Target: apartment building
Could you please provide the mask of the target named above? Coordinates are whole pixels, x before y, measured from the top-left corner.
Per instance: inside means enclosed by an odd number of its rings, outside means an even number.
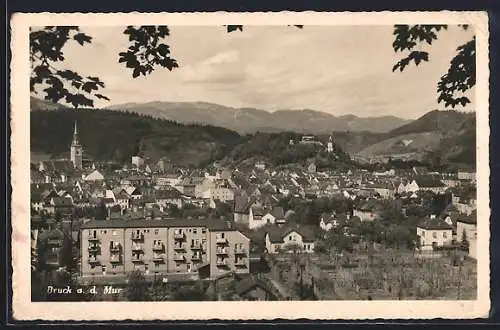
[[[80,230],[81,252],[81,277],[122,275],[138,269],[146,275],[191,274],[196,275],[205,267],[210,277],[233,271],[241,273],[249,273],[249,251],[250,239],[237,230],[228,227],[227,223],[214,220],[188,219],[169,219],[165,220],[120,220],[90,221],[82,225]]]

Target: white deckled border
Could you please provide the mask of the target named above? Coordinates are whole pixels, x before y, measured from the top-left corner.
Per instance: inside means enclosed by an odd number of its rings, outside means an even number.
[[[486,12],[354,12],[332,13],[320,12],[240,13],[121,13],[102,14],[90,13],[61,14],[47,13],[15,13],[11,20],[12,37],[11,44],[12,57],[11,68],[11,141],[12,219],[13,315],[16,320],[73,320],[78,321],[127,320],[205,320],[209,319],[232,320],[267,320],[279,318],[286,319],[367,319],[390,318],[394,319],[465,318],[487,317],[490,308],[489,289],[490,278],[489,273],[489,117],[488,18]],[[153,25],[226,25],[230,24],[255,25],[374,25],[409,24],[468,24],[474,27],[476,34],[476,55],[477,67],[476,88],[477,153],[478,257],[478,293],[476,301],[340,301],[278,302],[81,302],[73,303],[31,302],[30,277],[30,154],[29,150],[30,124],[29,71],[29,26],[59,25],[98,26]]]

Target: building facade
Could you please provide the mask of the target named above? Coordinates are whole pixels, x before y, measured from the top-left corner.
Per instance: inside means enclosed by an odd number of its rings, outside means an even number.
[[[82,225],[80,233],[81,247],[81,269],[80,276],[85,278],[122,275],[138,269],[146,275],[197,274],[201,267],[207,266],[210,270],[210,276],[217,276],[225,272],[235,271],[241,273],[249,273],[249,257],[250,239],[238,231],[218,222],[207,222],[197,219],[171,219],[167,220],[120,220],[90,221]]]

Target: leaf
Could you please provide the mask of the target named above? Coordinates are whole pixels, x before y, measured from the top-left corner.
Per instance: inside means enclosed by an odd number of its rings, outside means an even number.
[[[52,74],[48,66],[44,65],[38,65],[40,66],[36,66],[34,69],[35,74],[39,77],[44,78],[51,76]]]
[[[237,30],[243,31],[243,25],[227,25],[227,32],[230,33]]]
[[[97,83],[93,82],[85,82],[82,87],[82,91],[83,90],[88,93],[90,93],[94,90],[98,90]]]
[[[83,33],[76,33],[73,38],[81,45],[83,46],[85,42],[86,43],[91,43],[92,37],[89,36]]]
[[[133,78],[135,78],[139,76],[141,71],[140,72],[140,67],[136,67],[133,71],[133,75],[132,73]]]
[[[111,100],[107,97],[101,94],[97,93],[96,92],[95,96],[100,99],[103,99],[109,101]]]

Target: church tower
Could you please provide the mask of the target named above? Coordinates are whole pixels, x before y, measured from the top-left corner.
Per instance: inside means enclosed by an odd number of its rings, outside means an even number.
[[[327,152],[331,153],[332,151],[333,153],[333,141],[331,136],[330,135],[329,140],[327,144]]]
[[[73,140],[70,149],[70,155],[74,168],[81,169],[82,169],[82,165],[83,149],[81,144],[79,143],[78,136],[77,122],[75,120],[74,129]]]

